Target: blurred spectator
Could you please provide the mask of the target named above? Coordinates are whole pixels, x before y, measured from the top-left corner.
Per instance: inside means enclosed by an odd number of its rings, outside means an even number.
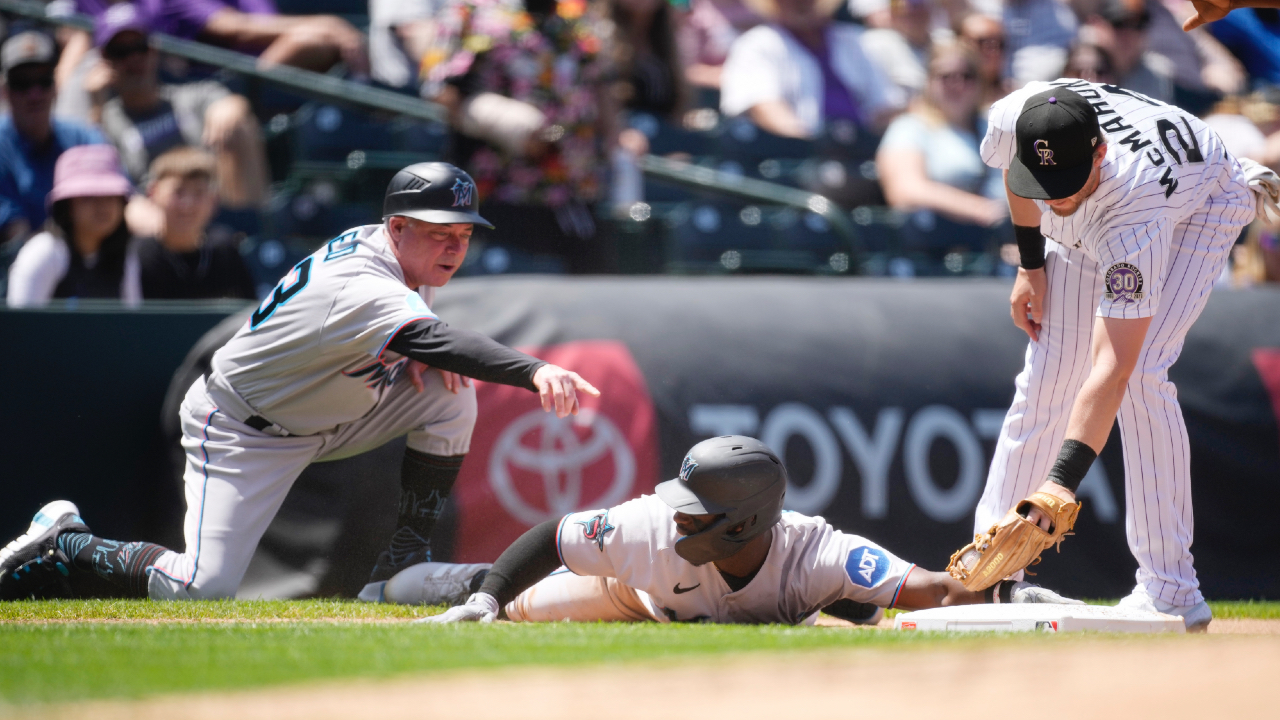
[[[770,22],[748,31],[734,42],[724,66],[721,90],[721,110],[727,116],[744,114],[761,128],[776,135],[811,139],[821,133],[827,120],[845,120],[879,131],[905,103],[905,98],[868,59],[860,44],[864,30],[855,24],[832,22],[831,14],[839,0],[751,0],[756,10]]]
[[[4,94],[11,112],[0,119],[0,239],[22,238],[43,225],[47,216],[46,197],[54,185],[55,162],[65,150],[74,146],[106,142],[96,129],[53,117],[55,48],[51,38],[39,32],[22,32],[0,45],[0,64],[5,80]]]
[[[289,65],[322,72],[343,61],[351,73],[358,76],[368,76],[368,57],[363,34],[340,17],[325,15],[303,16],[279,15],[273,0],[139,0],[137,5],[150,24],[150,31],[203,42],[257,55],[261,66]],[[77,11],[94,17],[96,24],[113,8],[123,4],[117,0],[76,0]]]
[[[216,153],[220,177],[225,179],[220,188],[223,205],[232,208],[258,207],[266,200],[267,170],[261,128],[247,101],[213,80],[176,85],[160,84],[158,76],[158,54],[148,43],[147,20],[132,4],[113,7],[97,24],[94,37],[105,62],[104,80],[117,95],[101,105],[101,125],[107,137],[120,151],[127,171],[137,184],[142,182],[150,162],[164,151],[183,145],[204,146]]]
[[[417,87],[420,81],[419,72],[421,61],[431,46],[435,26],[432,20],[446,0],[368,0],[370,73],[374,80],[395,88]]]
[[[927,76],[926,66],[932,42],[930,30],[933,8],[930,0],[890,0],[890,27],[866,30],[862,38],[862,46],[865,53],[890,81],[907,97],[914,97],[924,89]]]
[[[1222,19],[1207,25],[1208,31],[1242,62],[1246,70],[1253,79],[1280,86],[1280,9],[1273,8],[1251,9],[1237,9]]]
[[[207,238],[205,231],[218,206],[217,167],[213,156],[200,148],[184,147],[164,153],[151,165],[147,194],[165,215],[164,231],[158,237],[141,239],[138,247],[143,298],[149,299],[256,298],[254,281],[232,238],[214,240]]]
[[[53,186],[48,195],[50,217],[43,230],[24,244],[10,269],[6,300],[11,307],[45,305],[51,298],[118,298],[134,305],[142,298],[136,240],[132,238],[124,219],[124,207],[133,187],[120,171],[117,152],[109,145],[85,145],[67,149],[56,161]]]
[[[603,8],[578,0],[461,0],[445,7],[436,18],[433,44],[422,59],[427,81],[423,93],[448,107],[455,133],[450,160],[468,170],[475,179],[488,217],[497,229],[477,233],[478,238],[564,258],[571,272],[596,272],[611,269],[613,261],[594,220],[593,205],[603,197],[603,182],[620,123],[617,97],[607,90],[615,78],[608,54],[611,25],[602,14]]]
[[[644,112],[677,120],[687,101],[687,88],[682,70],[682,62],[676,42],[676,23],[675,12],[668,0],[611,0],[610,8],[616,31],[613,45],[618,75],[622,79],[621,98],[627,110]]]
[[[1002,18],[1006,35],[1006,76],[1012,78],[1014,87],[1020,87],[1031,81],[1056,79],[1065,65],[1067,50],[1075,41],[1078,25],[1074,12],[1062,0],[1004,0]]]
[[[1203,28],[1184,33],[1181,26],[1183,18],[1194,14],[1194,9],[1187,0],[1144,0],[1152,21],[1148,31],[1147,44],[1148,50],[1168,58],[1172,65],[1174,86],[1196,93],[1237,94],[1245,90],[1246,75],[1240,63]]]
[[[1009,93],[1012,89],[1005,73],[1005,51],[1006,41],[1003,26],[1000,20],[992,16],[979,13],[971,13],[963,18],[958,25],[958,39],[969,46],[976,54],[978,58],[980,97],[980,107],[983,111],[995,102]]]
[[[1251,159],[1273,169],[1280,168],[1280,89],[1273,88],[1244,97],[1230,97],[1217,104],[1204,120],[1222,139],[1229,152],[1235,157]]]
[[[680,43],[689,59],[686,70],[686,79],[695,86],[716,89],[720,88],[722,68],[732,43],[743,33],[762,22],[762,18],[740,0],[692,0],[690,12],[680,28]]]
[[[1147,32],[1151,24],[1151,16],[1142,0],[1105,0],[1097,15],[1090,18],[1088,25],[1097,45],[1105,49],[1110,57],[1117,85],[1165,103],[1172,103],[1174,98],[1173,67],[1168,58],[1149,51],[1147,47]]]
[[[985,118],[980,111],[979,60],[966,46],[956,44],[938,47],[930,63],[926,91],[913,103],[910,111],[894,120],[883,137],[876,158],[876,167],[889,206],[902,210],[932,210],[956,221],[986,227],[997,225],[1009,215],[999,175],[982,161],[978,148],[985,131]]]
[[[1063,77],[1078,78],[1093,82],[1105,84],[1116,84],[1116,78],[1113,69],[1113,64],[1107,51],[1097,45],[1088,43],[1080,43],[1073,47],[1069,53],[1066,67],[1063,72]]]
[[[1248,228],[1245,241],[1233,248],[1231,282],[1236,287],[1248,287],[1268,283],[1280,283],[1280,224],[1266,222],[1261,217]]]

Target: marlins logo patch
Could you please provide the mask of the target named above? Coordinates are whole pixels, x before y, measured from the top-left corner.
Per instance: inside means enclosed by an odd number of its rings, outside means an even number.
[[[1110,301],[1117,301],[1132,303],[1142,300],[1145,296],[1143,276],[1137,267],[1128,263],[1118,263],[1113,265],[1107,270],[1104,281],[1105,287],[1104,297]]]
[[[854,584],[866,588],[872,588],[883,580],[889,569],[889,559],[885,552],[876,548],[862,546],[851,551],[846,560],[845,567],[848,576]]]
[[[475,187],[473,183],[457,178],[452,188],[454,195],[453,207],[460,207],[458,206],[470,207],[473,203],[474,193]]]
[[[691,456],[687,455],[684,459],[679,472],[679,479],[686,482],[688,481],[691,474],[698,466],[698,464],[692,460]]]
[[[576,521],[583,529],[583,535],[587,539],[595,542],[602,552],[606,534],[616,528],[609,524],[607,517],[607,511],[594,516],[587,520]]]

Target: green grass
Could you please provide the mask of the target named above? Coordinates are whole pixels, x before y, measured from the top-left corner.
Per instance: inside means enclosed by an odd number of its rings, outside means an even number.
[[[439,611],[427,608],[315,600],[234,602],[61,601],[0,603],[0,706],[97,698],[131,698],[184,691],[238,689],[329,679],[377,678],[445,670],[523,665],[560,665],[655,661],[744,652],[956,647],[972,643],[1069,641],[1041,636],[988,637],[761,626],[558,624],[517,624],[440,626],[368,621],[406,619]],[[1216,617],[1280,618],[1280,602],[1229,603],[1213,603]]]

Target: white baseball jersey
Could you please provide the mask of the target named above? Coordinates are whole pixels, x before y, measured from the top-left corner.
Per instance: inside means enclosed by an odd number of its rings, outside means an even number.
[[[1216,133],[1191,113],[1115,86],[1062,78],[1051,83],[1034,82],[996,102],[990,110],[988,130],[981,147],[982,159],[994,168],[1007,169],[1016,156],[1015,125],[1028,98],[1053,87],[1066,87],[1081,95],[1095,108],[1108,145],[1098,188],[1071,217],[1058,217],[1042,202],[1036,201],[1042,211],[1041,231],[1048,239],[1081,250],[1103,268],[1105,288],[1097,309],[1100,317],[1139,318],[1154,315],[1161,302],[1162,281],[1168,272],[1169,249],[1176,227],[1199,210],[1208,196],[1234,182],[1242,182],[1242,172]]]
[[[646,495],[606,510],[592,510],[569,514],[562,519],[557,532],[557,544],[563,564],[576,575],[611,577],[640,592],[652,616],[662,621],[700,621],[722,623],[776,623],[799,624],[833,602],[845,598],[886,607],[893,605],[913,566],[865,538],[837,531],[821,519],[787,511],[772,529],[772,544],[763,566],[743,589],[733,592],[713,563],[696,567],[676,554],[674,546],[680,537],[673,520],[674,511],[655,495]]]
[[[1042,203],[1041,231],[1048,239],[1045,268],[1048,288],[1040,338],[1028,344],[1024,368],[1015,380],[1016,396],[1005,418],[975,520],[975,530],[984,531],[1043,482],[1061,446],[1075,399],[1090,372],[1094,315],[1115,318],[1153,317],[1117,416],[1124,453],[1124,489],[1106,481],[1097,464],[1076,493],[1085,500],[1084,510],[1107,522],[1105,510],[1124,503],[1126,540],[1138,564],[1137,586],[1163,608],[1193,606],[1202,600],[1191,552],[1193,525],[1188,435],[1168,371],[1179,356],[1186,333],[1201,312],[1240,232],[1255,216],[1256,200],[1244,181],[1241,168],[1212,130],[1185,111],[1121,89],[1077,80],[1059,80],[1052,83],[1034,83],[993,105],[982,153],[985,161],[1005,169],[1014,159],[1015,122],[1029,96],[1055,86],[1067,86],[1087,99],[1097,110],[1108,144],[1098,189],[1069,217],[1057,217]]]
[[[406,287],[402,271],[389,246],[384,225],[370,225],[351,229],[296,265],[255,311],[249,321],[213,358],[210,391],[216,395],[230,387],[258,414],[295,435],[316,434],[365,416],[401,372],[407,360],[385,348],[400,328],[415,320],[437,318],[428,305],[431,288],[420,293]]]

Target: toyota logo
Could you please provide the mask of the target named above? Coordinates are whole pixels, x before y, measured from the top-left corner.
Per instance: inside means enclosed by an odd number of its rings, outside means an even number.
[[[583,408],[578,415],[562,419],[538,409],[522,415],[508,425],[497,438],[489,460],[489,480],[498,500],[511,515],[529,525],[535,525],[581,509],[610,507],[628,498],[636,476],[636,459],[627,441],[615,424],[602,414]],[[531,506],[517,490],[512,473],[513,468],[541,476],[546,509]],[[598,464],[605,466],[590,474],[597,479],[612,458],[612,474],[603,493],[584,498],[584,477],[592,466]]]

